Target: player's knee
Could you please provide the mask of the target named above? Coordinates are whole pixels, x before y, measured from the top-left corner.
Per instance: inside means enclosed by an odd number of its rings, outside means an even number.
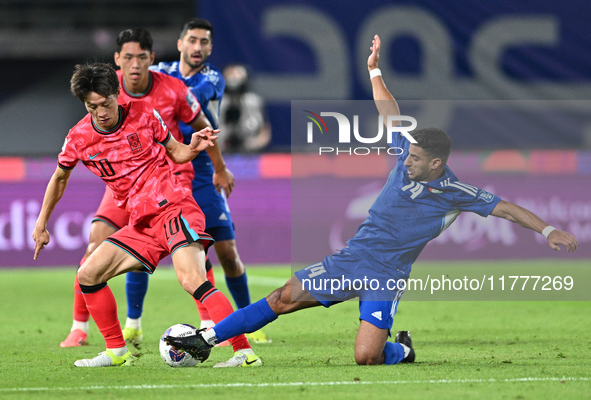
[[[281,288],[275,290],[266,297],[267,301],[267,302],[273,311],[277,313],[282,308],[281,297]]]
[[[370,352],[356,349],[355,354],[355,360],[358,365],[380,365],[384,363],[384,358],[383,353],[377,354]]]
[[[200,285],[199,283],[187,278],[183,278],[179,277],[178,279],[183,289],[187,292],[192,295],[197,289]]]
[[[225,253],[216,254],[218,255],[218,259],[224,270],[235,270],[240,269],[240,260],[237,254],[230,252],[223,252]]]
[[[79,268],[77,272],[79,285],[80,284],[83,285],[88,285],[88,280],[89,278],[84,268]]]
[[[98,281],[95,273],[93,273],[92,268],[88,266],[87,266],[79,268],[77,273],[78,275],[78,281],[80,285],[90,286],[95,285],[102,282]]]
[[[237,252],[231,251],[225,251],[218,254],[217,253],[219,261],[221,265],[224,270],[224,273],[228,276],[234,277],[242,275],[244,272],[244,267],[241,261]]]
[[[292,301],[289,288],[289,282],[282,287],[275,290],[266,298],[269,305],[274,312],[278,315],[286,313],[291,311],[291,307]]]
[[[180,284],[185,291],[192,295],[203,283],[207,281],[206,276],[201,276],[201,274],[190,274],[177,272],[177,278]]]

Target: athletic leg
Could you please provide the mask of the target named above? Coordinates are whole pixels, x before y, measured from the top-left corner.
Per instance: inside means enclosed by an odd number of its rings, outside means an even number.
[[[397,310],[398,302],[404,291],[400,291],[394,294],[394,300],[360,300],[359,306],[360,312],[360,324],[355,343],[355,361],[360,365],[378,365],[385,364],[390,365],[402,362],[414,362],[414,351],[410,340],[410,336],[406,339],[399,342],[399,335],[396,336],[396,342],[390,342],[388,340],[395,316]],[[371,293],[368,297],[375,298],[375,293]]]
[[[215,325],[209,314],[206,307],[202,303],[196,299],[194,299],[198,310],[199,316],[201,321],[200,326],[201,329],[205,328],[209,328]],[[211,282],[215,287],[215,279],[213,270],[213,266],[211,262],[207,256],[206,261],[206,274],[207,280]]]
[[[218,323],[211,329],[183,337],[166,337],[165,340],[174,347],[187,351],[203,361],[209,356],[209,349],[218,343],[243,333],[256,331],[276,319],[280,315],[323,304],[327,307],[335,303],[331,302],[321,303],[313,298],[311,294],[303,288],[299,278],[294,276],[282,287],[277,289],[266,297],[255,303],[234,312]],[[217,363],[215,367],[238,366],[249,366],[253,361],[247,355],[236,354],[234,358],[235,363]]]
[[[293,277],[282,287],[271,293],[268,297],[246,307],[238,310],[228,316],[213,328],[202,333],[202,340],[206,341],[210,345],[214,345],[218,342],[239,334],[250,332],[258,331],[264,326],[278,318],[278,315],[293,312],[301,309],[320,305],[320,303],[314,300],[310,301],[308,296],[298,296],[295,291],[292,292],[293,287],[299,285],[299,280]],[[254,354],[250,355],[244,351],[237,351],[234,357],[227,362],[214,365],[214,368],[230,367],[239,367],[263,365],[262,363]],[[305,299],[309,301],[301,301]]]
[[[278,315],[292,312],[305,308],[317,306],[321,303],[312,299],[309,293],[304,290],[298,290],[301,286],[298,279],[294,276],[282,287],[277,289],[268,296],[255,303],[234,312],[221,321],[213,328],[206,331],[200,331],[193,335],[182,337],[166,337],[165,340],[174,347],[187,351],[204,362],[209,355],[209,349],[220,342],[249,331],[254,331],[277,319]],[[233,367],[263,365],[257,357],[237,351],[234,357],[227,362],[217,364],[213,367]]]
[[[70,333],[66,339],[60,343],[60,347],[73,347],[87,344],[88,324],[90,314],[87,309],[85,300],[79,285],[77,273],[75,277],[74,288],[73,317],[73,322]],[[107,237],[108,237],[117,231],[114,227],[101,220],[94,220],[91,225],[89,241],[85,254],[81,261],[82,266],[85,261]]]
[[[388,336],[388,329],[380,329],[366,321],[361,320],[355,342],[355,360],[358,365],[377,365],[384,364],[385,358],[384,349]]]
[[[263,327],[276,319],[279,315],[286,314],[303,309],[321,305],[321,303],[313,299],[307,291],[301,287],[300,282],[294,275],[284,286],[275,290],[265,298],[244,308],[239,309],[215,325],[212,330],[204,333],[204,337],[212,345],[239,334],[253,332]]]
[[[123,333],[126,343],[132,343],[136,345],[142,342],[143,338],[143,331],[141,325],[141,318],[143,311],[144,300],[148,289],[149,278],[149,274],[143,271],[131,271],[126,274],[126,287],[127,313],[127,317]]]
[[[201,302],[208,310],[210,316],[214,322],[219,322],[234,311],[230,303],[223,293],[218,290],[206,279],[204,245],[200,242],[194,242],[189,245],[178,249],[174,253],[172,258],[175,270],[181,286],[197,300]],[[247,339],[242,335],[234,335],[230,340],[235,351],[246,349],[250,349]]]
[[[92,359],[78,360],[74,365],[80,367],[97,367],[117,365],[121,365],[132,361],[131,353],[127,350],[118,319],[116,301],[107,283],[111,278],[120,274],[141,268],[142,264],[122,249],[109,242],[103,242],[86,261],[78,272],[78,279],[88,310],[105,340],[107,351]]]
[[[366,321],[362,320],[361,321],[355,343],[355,360],[358,365],[383,365],[381,364],[391,365],[406,362],[414,362],[414,351],[412,348],[412,342],[391,342],[387,340],[389,335],[389,330],[379,328]]]
[[[207,226],[205,232],[212,236],[215,241],[214,248],[219,261],[224,271],[228,288],[233,298],[237,308],[242,308],[250,304],[250,296],[245,273],[245,267],[241,260],[237,249],[235,237],[234,227],[228,205],[225,196],[217,192],[215,187],[210,180],[204,181],[193,185],[193,195],[195,199],[199,199],[198,203],[206,217]],[[195,176],[199,176],[197,170]],[[203,174],[207,171],[201,171]]]
[[[224,272],[227,286],[238,309],[243,308],[251,304],[251,300],[250,295],[245,267],[239,256],[234,237],[233,226],[214,228],[223,240],[216,240],[214,247],[219,260]],[[249,341],[256,343],[271,343],[272,341],[261,329],[247,334]]]
[[[238,253],[235,239],[230,240],[216,241],[214,247],[216,254],[223,269],[229,291],[234,299],[237,308],[243,308],[250,304],[250,297],[244,265],[241,260]]]

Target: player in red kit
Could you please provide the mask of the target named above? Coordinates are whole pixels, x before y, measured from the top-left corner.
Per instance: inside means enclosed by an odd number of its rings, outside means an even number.
[[[152,51],[153,42],[149,32],[141,28],[123,30],[117,37],[117,50],[114,56],[116,64],[121,68],[117,73],[121,90],[118,102],[122,104],[131,101],[144,100],[157,110],[176,140],[182,143],[183,139],[178,122],[183,121],[197,131],[210,125],[195,97],[181,81],[161,73],[149,71],[149,66],[153,63],[155,55]],[[113,195],[108,185],[101,203],[93,219],[89,243],[81,263],[108,237],[128,223],[128,216],[124,209],[119,208],[113,200]],[[76,280],[74,286],[73,324],[68,337],[59,345],[63,347],[79,346],[86,343],[90,313],[86,306],[83,295]],[[128,316],[123,332],[126,342],[139,343],[142,339],[141,319],[143,298],[139,303],[132,302],[128,310]],[[184,186],[191,190],[194,173],[191,163],[179,164],[171,163],[175,177]],[[127,284],[127,295],[136,298],[138,293],[145,295],[148,283],[148,275],[139,271],[134,271],[133,285]],[[219,179],[224,188],[231,191],[233,179],[229,172],[220,171]],[[222,158],[217,146],[210,146],[207,150],[212,159]],[[239,351],[235,344],[234,350]]]
[[[171,134],[159,113],[149,104],[142,101],[119,104],[120,87],[116,72],[107,64],[78,65],[71,80],[71,92],[83,101],[89,114],[70,130],[58,159],[58,166],[48,185],[39,217],[33,235],[35,243],[34,259],[51,239],[46,228],[51,214],[65,191],[72,170],[80,160],[94,173],[103,179],[112,192],[115,203],[129,215],[129,224],[119,230],[102,243],[83,264],[78,271],[78,282],[87,307],[105,340],[107,349],[94,358],[75,361],[75,367],[98,367],[127,365],[134,361],[125,343],[118,319],[115,299],[107,284],[110,278],[129,271],[140,270],[152,273],[161,259],[170,254],[180,283],[193,297],[202,301],[212,314],[221,319],[233,311],[228,299],[206,279],[205,264],[205,251],[212,242],[211,237],[203,232],[205,225],[203,214],[191,195],[190,189],[180,184],[171,168],[171,163],[183,164],[189,162],[201,151],[212,145],[216,137],[212,128],[202,129],[194,135],[189,145],[180,144]],[[250,349],[246,338],[242,335],[235,338],[235,345]],[[260,360],[253,354],[251,363],[261,365]]]

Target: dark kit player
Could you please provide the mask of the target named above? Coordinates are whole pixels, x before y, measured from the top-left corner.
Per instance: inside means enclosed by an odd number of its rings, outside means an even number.
[[[404,290],[379,290],[383,288],[404,287],[390,282],[408,279],[412,265],[428,242],[441,234],[462,211],[470,211],[486,217],[490,215],[503,218],[544,235],[552,249],[559,250],[559,245],[565,245],[569,251],[575,251],[578,246],[576,238],[570,234],[553,228],[529,211],[478,188],[460,181],[446,164],[451,148],[452,140],[442,129],[428,128],[410,132],[418,144],[412,144],[401,135],[395,137],[391,146],[404,149],[381,192],[369,211],[369,215],[358,229],[356,234],[340,252],[327,257],[321,262],[300,270],[282,287],[250,306],[236,311],[209,330],[204,330],[183,338],[166,337],[168,343],[203,359],[208,357],[210,347],[237,334],[254,331],[275,320],[280,315],[319,305],[327,307],[355,297],[359,297],[360,324],[355,342],[355,361],[361,365],[392,364],[413,362],[416,357],[408,331],[399,331],[394,342],[388,341],[398,303]],[[397,103],[383,82],[378,65],[380,41],[376,34],[368,64],[376,107],[387,122],[387,116],[400,115]],[[329,281],[364,281],[375,279],[381,284],[375,289],[357,285],[357,289],[350,285],[333,292]]]

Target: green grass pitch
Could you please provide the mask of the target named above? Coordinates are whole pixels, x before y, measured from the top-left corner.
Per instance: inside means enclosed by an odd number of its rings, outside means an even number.
[[[417,355],[416,364],[392,366],[357,366],[352,355],[358,321],[357,302],[347,302],[326,310],[321,307],[283,316],[265,328],[273,344],[252,346],[265,363],[262,368],[212,369],[212,364],[232,357],[231,348],[215,348],[207,362],[194,368],[172,369],[159,358],[158,342],[163,330],[176,323],[199,324],[194,302],[181,288],[172,269],[161,266],[151,278],[143,317],[144,341],[137,364],[129,368],[74,368],[75,359],[92,357],[104,349],[104,342],[95,325],[91,324],[88,346],[63,349],[58,346],[70,329],[74,267],[54,269],[0,270],[0,399],[206,399],[229,398],[252,399],[375,399],[538,399],[545,398],[576,399],[591,398],[591,307],[588,301],[427,301],[401,301],[393,329],[411,331]],[[289,266],[261,267],[249,266],[249,284],[254,302],[287,280],[291,273]],[[539,273],[556,273],[551,261],[541,262],[502,262],[508,272],[521,265]],[[125,322],[124,277],[117,277],[109,283],[119,303],[120,321]],[[442,268],[439,263],[416,263],[417,276]],[[467,263],[483,271],[491,271],[496,263]],[[217,286],[227,293],[220,268],[216,267]],[[574,262],[569,265],[584,271],[589,268],[587,262]],[[453,264],[445,270],[453,276]]]

